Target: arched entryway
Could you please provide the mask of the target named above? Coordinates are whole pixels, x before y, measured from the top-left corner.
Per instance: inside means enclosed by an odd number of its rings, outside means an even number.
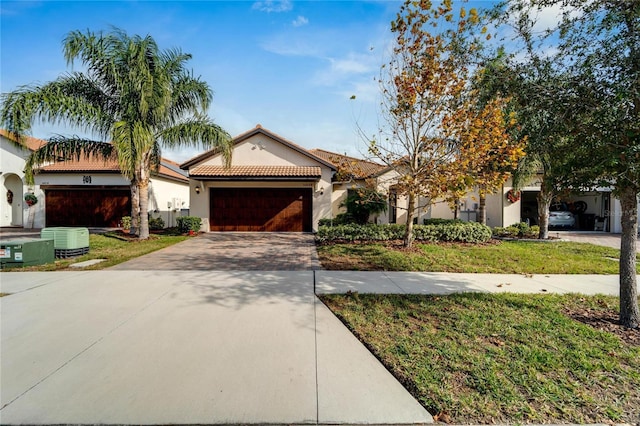
[[[2,177],[3,182],[2,189],[3,194],[0,199],[1,212],[0,215],[0,226],[23,226],[23,183],[20,177],[15,174],[7,174]]]

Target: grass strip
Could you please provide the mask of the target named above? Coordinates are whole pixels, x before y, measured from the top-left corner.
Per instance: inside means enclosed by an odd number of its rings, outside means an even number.
[[[90,252],[85,255],[67,259],[57,259],[52,263],[41,265],[22,268],[8,268],[3,270],[15,272],[24,271],[51,271],[68,269],[71,264],[93,259],[107,259],[104,261],[82,269],[93,270],[103,269],[172,245],[185,240],[190,237],[179,235],[167,235],[153,234],[146,240],[138,240],[134,238],[127,238],[117,233],[107,233],[105,234],[90,234],[89,239]]]
[[[617,274],[619,265],[616,261],[620,255],[620,250],[584,243],[564,242],[542,243],[538,242],[504,241],[480,244],[445,243],[417,244],[410,250],[403,249],[400,244],[362,243],[329,244],[318,246],[318,253],[324,269],[333,270],[377,270],[400,271],[442,272],[486,273],[551,274]]]
[[[574,320],[566,312],[584,312],[595,314],[615,311],[619,299],[613,297],[568,295],[460,294],[445,296],[403,295],[362,295],[352,293],[345,295],[327,295],[321,297],[329,307],[430,412],[442,420],[458,423],[579,423],[636,422],[640,417],[640,347],[637,340],[627,343],[617,335]]]

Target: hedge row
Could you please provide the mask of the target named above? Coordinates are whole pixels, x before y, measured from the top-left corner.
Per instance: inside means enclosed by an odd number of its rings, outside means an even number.
[[[488,241],[493,234],[488,226],[473,222],[444,222],[439,224],[421,225],[414,225],[413,232],[415,240],[432,242],[440,241],[479,243]],[[397,224],[383,225],[366,224],[368,225],[346,224],[334,226],[320,226],[317,233],[316,238],[319,242],[340,241],[383,241],[403,239],[406,225]]]

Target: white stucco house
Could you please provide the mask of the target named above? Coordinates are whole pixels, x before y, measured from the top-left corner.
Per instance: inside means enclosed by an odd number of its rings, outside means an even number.
[[[26,185],[24,170],[26,160],[31,153],[42,145],[46,141],[30,137],[25,138],[24,145],[17,144],[4,129],[0,129],[0,182],[2,189],[2,195],[0,199],[0,227],[33,227],[40,228],[44,226],[44,207],[41,202],[29,207],[25,202],[24,197],[25,193],[33,193],[40,201],[44,195],[38,185],[30,186]]]
[[[0,226],[22,226],[28,228],[37,228],[59,226],[120,227],[122,216],[129,216],[131,212],[131,199],[129,181],[122,176],[116,161],[107,161],[86,159],[59,161],[40,167],[35,176],[35,184],[31,187],[27,186],[24,177],[25,160],[31,152],[47,142],[34,138],[26,138],[27,147],[21,147],[7,138],[8,134],[0,130],[2,167],[2,181],[5,192],[12,191],[13,201],[10,205],[5,196],[0,203],[2,222]],[[176,217],[187,215],[189,207],[189,182],[185,172],[173,161],[162,158],[159,170],[152,174],[149,190],[149,213],[153,217],[161,217],[167,227],[176,225]],[[24,203],[24,195],[28,192],[32,192],[38,197],[38,203],[29,208]]]
[[[336,167],[331,163],[308,150],[259,125],[234,138],[231,167],[225,169],[221,151],[213,149],[182,163],[181,168],[188,171],[190,182],[190,215],[202,218],[202,231],[309,232],[317,230],[319,219],[330,216],[332,207],[332,180]]]
[[[329,219],[334,218],[339,214],[343,213],[347,210],[342,205],[347,198],[350,192],[366,186],[371,177],[376,175],[385,169],[384,166],[374,162],[353,157],[320,149],[312,149],[311,152],[315,155],[329,162],[335,166],[336,170],[333,176],[331,188],[331,215]]]
[[[346,211],[341,205],[350,190],[354,190],[367,184],[375,186],[378,191],[388,195],[389,205],[387,212],[371,216],[370,221],[381,224],[390,223],[407,223],[407,199],[395,193],[393,188],[400,176],[397,171],[376,163],[322,150],[311,150],[317,155],[333,163],[338,170],[333,181],[332,208],[331,218]],[[506,195],[513,189],[511,180],[507,180],[503,186],[494,194],[489,194],[486,199],[487,223],[490,227],[507,226],[522,222],[537,224],[537,195],[540,190],[540,177],[535,177],[521,190],[519,199],[515,201]],[[584,231],[606,231],[614,233],[621,232],[620,219],[621,215],[620,202],[612,194],[611,188],[597,188],[593,191],[579,192],[562,197],[559,201],[570,207],[580,201],[587,209],[576,213],[576,229]],[[479,196],[477,191],[470,191],[459,201],[457,213],[453,211],[450,205],[443,200],[419,200],[420,207],[417,214],[416,223],[423,224],[425,219],[438,218],[453,219],[456,213],[458,218],[465,221],[477,221]]]

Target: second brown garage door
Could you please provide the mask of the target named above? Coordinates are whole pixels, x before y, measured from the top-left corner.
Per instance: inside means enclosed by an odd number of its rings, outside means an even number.
[[[311,220],[311,188],[212,188],[210,194],[210,231],[217,231],[284,232],[308,232],[312,231]]]

